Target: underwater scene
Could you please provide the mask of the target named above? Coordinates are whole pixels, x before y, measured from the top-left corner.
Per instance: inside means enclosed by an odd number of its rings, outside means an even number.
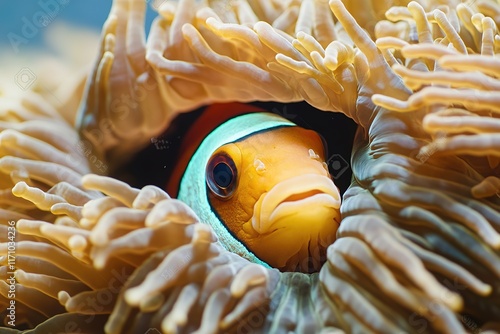
[[[106,1],[32,0],[0,3],[0,333],[158,334],[163,333],[390,333],[500,333],[500,0],[113,0]]]

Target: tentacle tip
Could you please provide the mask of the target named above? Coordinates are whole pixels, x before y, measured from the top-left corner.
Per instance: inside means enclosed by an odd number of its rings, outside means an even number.
[[[261,33],[263,29],[272,28],[272,26],[268,23],[264,21],[259,21],[255,23],[253,27],[254,30],[259,33],[260,31]]]
[[[67,304],[71,297],[68,292],[67,292],[63,290],[58,292],[58,300],[61,305],[65,307],[66,307]]]
[[[105,51],[101,59],[101,63],[106,63],[111,64],[115,57],[115,56],[113,52],[114,51],[109,50]]]
[[[68,243],[69,247],[74,251],[80,251],[84,250],[87,247],[88,243],[84,236],[78,235],[74,235],[69,238]]]
[[[0,146],[8,144],[9,146],[14,145],[17,143],[17,139],[16,135],[17,131],[12,129],[6,129],[1,132],[0,133]]]
[[[186,24],[183,24],[181,29],[183,36],[189,36],[196,32],[198,30],[193,25],[189,23],[184,23]]]
[[[450,294],[452,295],[447,296],[445,302],[453,311],[458,312],[462,311],[464,306],[464,302],[462,297],[459,295],[455,293]]]
[[[145,210],[151,207],[151,203],[146,199],[137,197],[133,202],[132,204],[132,208],[135,209],[141,210]]]
[[[20,197],[28,190],[29,186],[23,181],[17,183],[16,184],[12,189],[12,194],[17,197]]]
[[[422,8],[420,4],[416,1],[410,1],[407,6],[407,8],[411,9],[412,8]]]
[[[486,296],[484,297],[491,295],[492,291],[493,293],[493,288],[492,286],[488,284],[483,284],[485,285],[482,285],[478,292],[481,296]]]
[[[212,17],[208,17],[205,22],[207,25],[215,29],[219,29],[221,26],[221,24],[222,22],[218,20],[214,17],[210,16]]]
[[[104,270],[107,262],[107,258],[104,256],[99,256],[93,260],[93,264],[94,268],[98,270]]]
[[[96,181],[96,177],[97,178],[100,176],[96,174],[85,174],[87,175],[82,176],[81,181],[83,186],[89,185],[88,184]]]
[[[142,293],[141,292],[139,287],[135,287],[130,289],[126,291],[124,296],[125,300],[129,305],[134,306],[139,306],[142,298],[144,297]]]
[[[464,308],[464,301],[461,296],[457,296],[456,301],[455,299],[451,305],[453,310],[455,310],[457,312],[462,312]]]
[[[377,105],[378,105],[384,100],[385,96],[381,94],[373,94],[371,98],[373,103]]]
[[[500,236],[498,233],[493,236],[492,237],[492,241],[491,239],[490,246],[495,250],[500,250]]]

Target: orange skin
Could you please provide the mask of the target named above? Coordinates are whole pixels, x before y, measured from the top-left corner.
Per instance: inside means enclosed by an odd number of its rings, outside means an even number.
[[[286,270],[314,271],[318,269],[325,254],[327,246],[333,242],[340,220],[340,194],[330,178],[325,161],[323,142],[316,132],[298,127],[284,127],[258,133],[238,141],[224,145],[215,151],[212,156],[224,152],[233,159],[238,173],[237,188],[234,194],[228,199],[220,199],[209,191],[209,203],[233,235],[258,257],[273,267]],[[279,195],[267,195],[280,184]],[[279,210],[275,210],[281,203],[287,203]],[[272,212],[276,212],[276,216],[272,219]],[[282,183],[293,178],[289,183]]]

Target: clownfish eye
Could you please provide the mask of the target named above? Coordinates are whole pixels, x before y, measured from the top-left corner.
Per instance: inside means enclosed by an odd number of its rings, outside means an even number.
[[[233,159],[228,155],[224,153],[218,153],[211,157],[207,165],[206,172],[206,179],[208,187],[213,194],[221,199],[226,199],[230,198],[236,189],[237,177],[237,170]]]

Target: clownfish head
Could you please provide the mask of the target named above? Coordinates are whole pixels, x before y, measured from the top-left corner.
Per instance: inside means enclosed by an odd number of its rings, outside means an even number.
[[[327,247],[333,242],[340,223],[340,193],[330,177],[325,160],[325,149],[322,139],[316,132],[302,128],[277,115],[265,112],[252,112],[231,118],[218,126],[199,145],[189,162],[180,182],[178,198],[189,204],[200,217],[201,221],[209,224],[214,228],[219,240],[227,249],[255,262],[259,262],[284,271],[296,271],[311,272],[319,270],[325,256]]]

